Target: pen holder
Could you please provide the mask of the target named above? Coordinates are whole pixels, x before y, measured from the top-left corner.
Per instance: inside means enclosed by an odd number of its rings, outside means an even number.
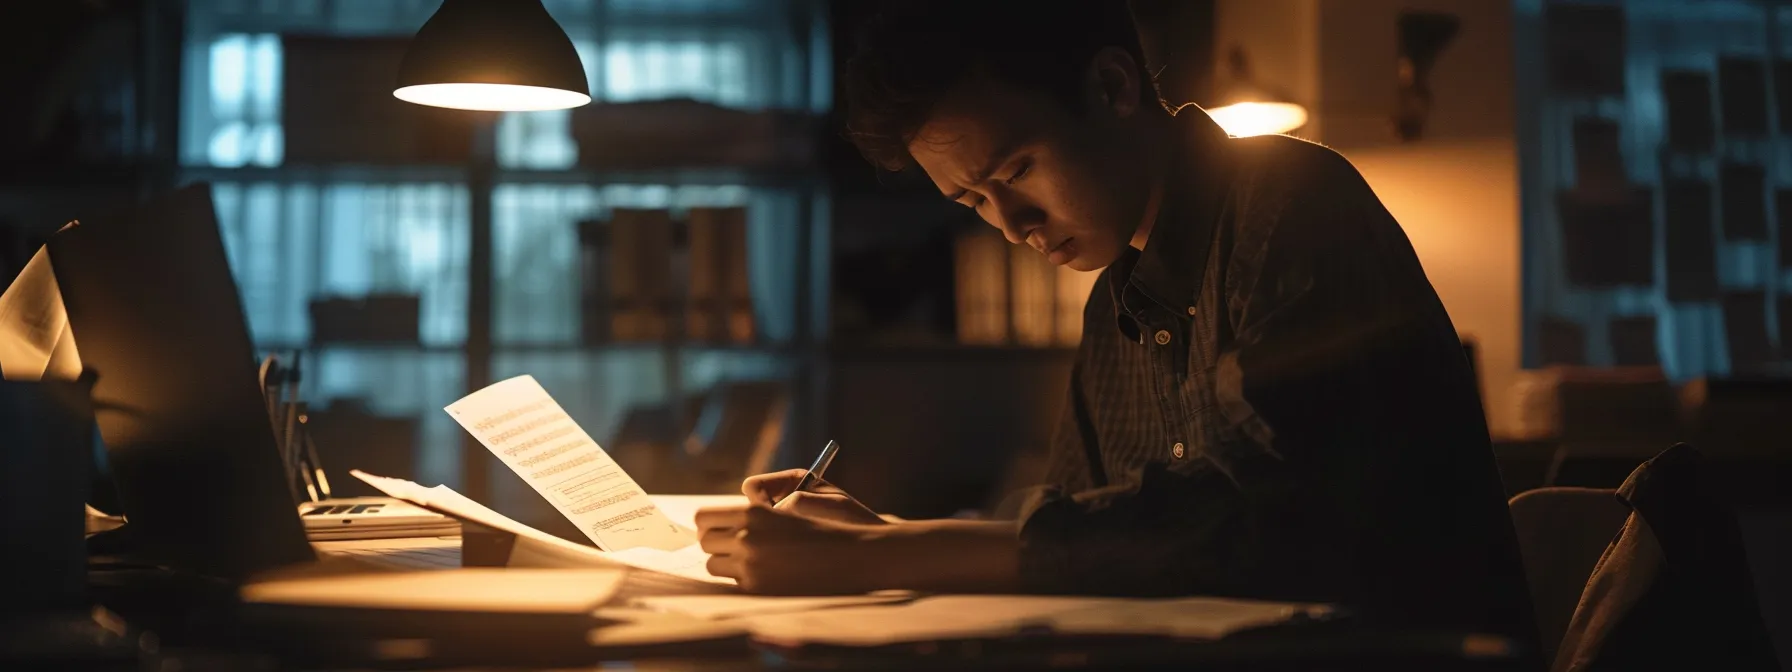
[[[8,571],[0,576],[0,618],[81,610],[87,607],[85,529],[95,428],[91,397],[93,378],[89,375],[77,381],[0,381],[0,538],[4,543]]]

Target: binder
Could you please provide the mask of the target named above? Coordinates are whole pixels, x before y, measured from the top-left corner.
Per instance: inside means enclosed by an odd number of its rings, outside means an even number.
[[[609,261],[611,337],[616,342],[663,342],[672,336],[671,319],[677,300],[672,291],[672,260],[674,245],[674,225],[667,210],[618,208],[612,211],[609,223]]]

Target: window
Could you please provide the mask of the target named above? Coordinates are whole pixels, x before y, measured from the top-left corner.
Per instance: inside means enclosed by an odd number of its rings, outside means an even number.
[[[193,0],[187,10],[180,161],[214,184],[215,205],[252,334],[262,348],[304,347],[310,341],[309,302],[321,296],[389,292],[416,293],[421,299],[420,349],[340,348],[311,353],[303,394],[321,405],[356,397],[377,413],[418,417],[417,474],[424,481],[457,484],[461,432],[439,409],[464,393],[471,193],[454,173],[401,167],[322,172],[285,165],[281,118],[281,34],[409,35],[439,6],[439,0]],[[617,207],[749,206],[749,258],[758,321],[768,338],[788,340],[794,333],[797,280],[790,268],[804,212],[797,192],[731,186],[597,186],[523,177],[496,186],[492,195],[495,376],[534,372],[601,441],[629,407],[679,395],[664,384],[667,361],[652,352],[579,353],[577,222]],[[547,0],[546,5],[575,42],[599,102],[681,97],[742,108],[787,107],[824,111],[826,68],[825,37],[794,33],[798,14],[818,23],[820,4],[777,0]],[[560,170],[577,165],[570,111],[504,114],[496,127],[496,162],[505,169]],[[748,354],[686,353],[686,381],[704,386],[731,376],[784,375],[789,369],[781,360]],[[817,307],[825,303],[825,292],[813,289]]]

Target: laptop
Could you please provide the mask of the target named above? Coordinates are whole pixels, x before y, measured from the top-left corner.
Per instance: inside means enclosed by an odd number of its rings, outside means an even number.
[[[98,374],[93,389],[94,412],[127,524],[130,559],[235,580],[274,568],[317,559],[277,454],[275,433],[258,384],[256,356],[216,220],[209,185],[199,184],[163,194],[138,207],[83,220],[53,236],[47,248],[83,366]],[[448,564],[436,550],[424,565]]]

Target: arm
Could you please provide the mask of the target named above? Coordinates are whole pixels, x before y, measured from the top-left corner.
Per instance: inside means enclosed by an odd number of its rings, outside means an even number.
[[[1406,301],[1392,289],[1376,237],[1397,229],[1361,181],[1331,179],[1299,190],[1275,220],[1242,227],[1225,276],[1234,287],[1228,302],[1234,337],[1222,350],[1215,375],[1218,398],[1205,420],[1219,425],[1218,440],[1192,444],[1197,458],[1174,466],[1150,465],[1137,482],[1085,493],[1055,493],[1038,501],[1022,528],[1021,576],[1029,589],[1047,592],[1154,595],[1191,593],[1316,596],[1354,572],[1357,516],[1349,493],[1360,488],[1356,421],[1345,409],[1366,391],[1361,385],[1384,360],[1379,355],[1407,324]]]
[[[761,505],[708,508],[696,514],[702,550],[711,554],[707,569],[714,575],[735,578],[745,591],[772,594],[848,594],[888,589],[958,592],[1015,592],[1018,588],[1018,544],[1012,522],[937,520],[865,525],[835,522]]]

